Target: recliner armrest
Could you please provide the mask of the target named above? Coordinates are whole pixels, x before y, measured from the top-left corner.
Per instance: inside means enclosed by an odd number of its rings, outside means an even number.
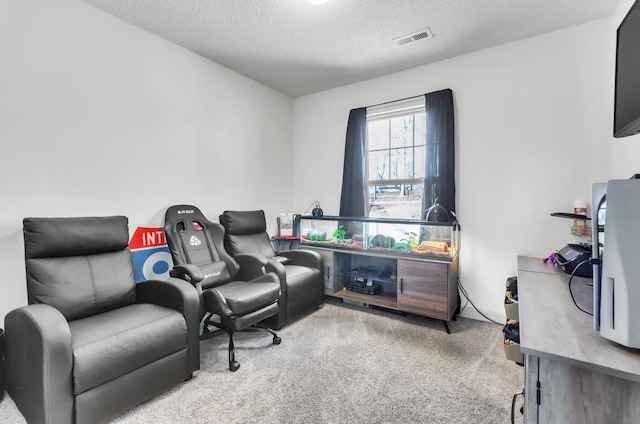
[[[267,259],[264,255],[252,253],[241,253],[234,256],[234,259],[242,265],[247,264],[254,266],[265,266],[267,263]]]
[[[323,261],[322,256],[318,253],[314,251],[301,249],[292,250],[282,251],[278,252],[279,255],[290,259],[292,261],[288,264],[305,266],[314,268],[322,270],[323,266]]]
[[[14,309],[5,316],[5,358],[6,388],[28,422],[42,422],[61,423],[74,421],[73,358],[69,326],[63,315],[53,307],[43,304],[34,304]]]
[[[283,264],[287,264],[291,262],[291,259],[283,256],[276,256],[272,259]]]
[[[269,282],[279,282],[280,280],[278,276],[274,273],[272,271],[261,276],[250,281],[250,282],[254,283]]]
[[[263,255],[251,253],[243,253],[241,254],[237,254],[234,258],[240,266],[239,272],[237,278],[247,281],[251,280],[265,274],[265,267],[267,266],[268,262],[267,258]]]
[[[200,298],[196,288],[186,281],[176,278],[170,278],[166,280],[150,280],[138,283],[136,286],[137,290],[137,299],[139,303],[149,303],[159,305],[179,311],[184,317],[187,325],[189,357],[189,367],[188,372],[191,373],[200,369],[199,350],[199,327],[201,311],[200,310]]]
[[[200,282],[204,279],[204,275],[202,271],[198,266],[191,264],[180,264],[174,266],[170,272],[170,276],[183,280],[187,281],[193,284]]]

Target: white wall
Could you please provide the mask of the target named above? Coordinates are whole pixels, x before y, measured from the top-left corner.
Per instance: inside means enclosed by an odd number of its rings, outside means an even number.
[[[448,88],[453,89],[456,115],[457,187],[457,214],[462,226],[462,248],[460,258],[460,277],[471,298],[481,311],[500,320],[504,319],[503,302],[505,279],[516,274],[516,255],[545,257],[573,238],[570,233],[571,221],[549,216],[554,211],[572,211],[574,200],[589,200],[590,182],[610,179],[612,157],[612,119],[615,37],[612,19],[604,19],[578,26],[398,73],[295,99],[293,113],[294,209],[304,209],[312,200],[320,200],[326,215],[337,215],[339,207],[346,123],[350,109]],[[471,306],[465,312],[474,317]]]
[[[194,203],[213,219],[224,209],[265,208],[270,223],[278,212],[289,210],[303,211],[316,199],[328,215],[338,213],[346,121],[350,109],[452,87],[457,113],[457,206],[462,226],[461,279],[475,303],[484,312],[501,319],[504,279],[516,273],[516,254],[546,256],[570,239],[570,222],[548,216],[550,212],[571,210],[574,200],[589,198],[589,182],[629,176],[639,171],[640,135],[619,140],[611,137],[615,43],[615,29],[634,0],[622,0],[614,17],[297,99],[291,99],[75,0],[4,0],[0,5],[0,197],[4,209],[0,219],[0,316],[26,302],[21,221],[24,216],[128,215],[133,226],[161,222],[164,208],[178,202]]]
[[[277,212],[290,210],[292,99],[76,0],[3,0],[0,4],[0,198],[2,210],[0,217],[0,317],[26,301],[21,219],[28,216],[128,215],[131,225],[161,224],[165,207],[182,202],[195,204],[214,221],[223,210],[263,208],[274,225]]]

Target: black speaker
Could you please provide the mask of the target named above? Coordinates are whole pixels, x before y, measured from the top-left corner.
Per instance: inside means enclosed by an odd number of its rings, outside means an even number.
[[[562,268],[565,273],[569,274],[573,274],[580,277],[593,278],[593,268],[590,262],[592,252],[591,247],[584,246],[576,244],[568,244],[559,251],[557,252],[556,257],[557,262]]]

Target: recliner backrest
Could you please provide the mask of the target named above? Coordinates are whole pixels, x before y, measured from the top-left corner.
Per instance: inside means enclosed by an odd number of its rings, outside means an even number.
[[[174,264],[193,264],[199,266],[205,277],[201,283],[203,289],[214,287],[231,281],[239,271],[239,264],[224,250],[224,228],[219,224],[209,221],[196,206],[189,205],[175,205],[166,210],[164,228],[168,246],[169,246]]]
[[[225,246],[228,252],[234,255],[241,253],[253,253],[262,255],[268,258],[274,258],[276,254],[271,243],[270,238],[266,230],[266,218],[263,210],[257,210],[253,211],[225,211],[220,217],[220,221],[223,225],[226,231]]]
[[[128,249],[129,235],[127,218],[123,216],[107,217],[55,218],[24,218],[23,223],[28,299],[30,304],[38,303],[47,304],[59,310],[68,321],[104,312],[134,303],[136,299],[134,272],[131,254]]]

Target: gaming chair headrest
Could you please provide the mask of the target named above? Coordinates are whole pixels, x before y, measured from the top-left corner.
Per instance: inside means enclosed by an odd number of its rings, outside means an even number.
[[[165,230],[175,231],[174,226],[179,222],[184,221],[188,219],[194,219],[198,220],[209,221],[198,208],[192,205],[175,205],[170,207],[169,207],[165,213],[165,222],[164,226]]]
[[[224,224],[227,234],[234,235],[243,235],[261,233],[266,232],[266,218],[263,210],[257,210],[253,211],[224,211],[220,218],[220,222]]]
[[[239,265],[226,251],[224,247],[224,228],[220,224],[209,221],[196,206],[188,205],[176,205],[168,208],[165,214],[164,230],[168,246],[175,264],[183,264],[188,263],[198,265],[203,271],[206,277],[203,281],[203,287],[223,282],[236,275],[239,269]],[[224,272],[221,268],[226,268],[228,272]]]

